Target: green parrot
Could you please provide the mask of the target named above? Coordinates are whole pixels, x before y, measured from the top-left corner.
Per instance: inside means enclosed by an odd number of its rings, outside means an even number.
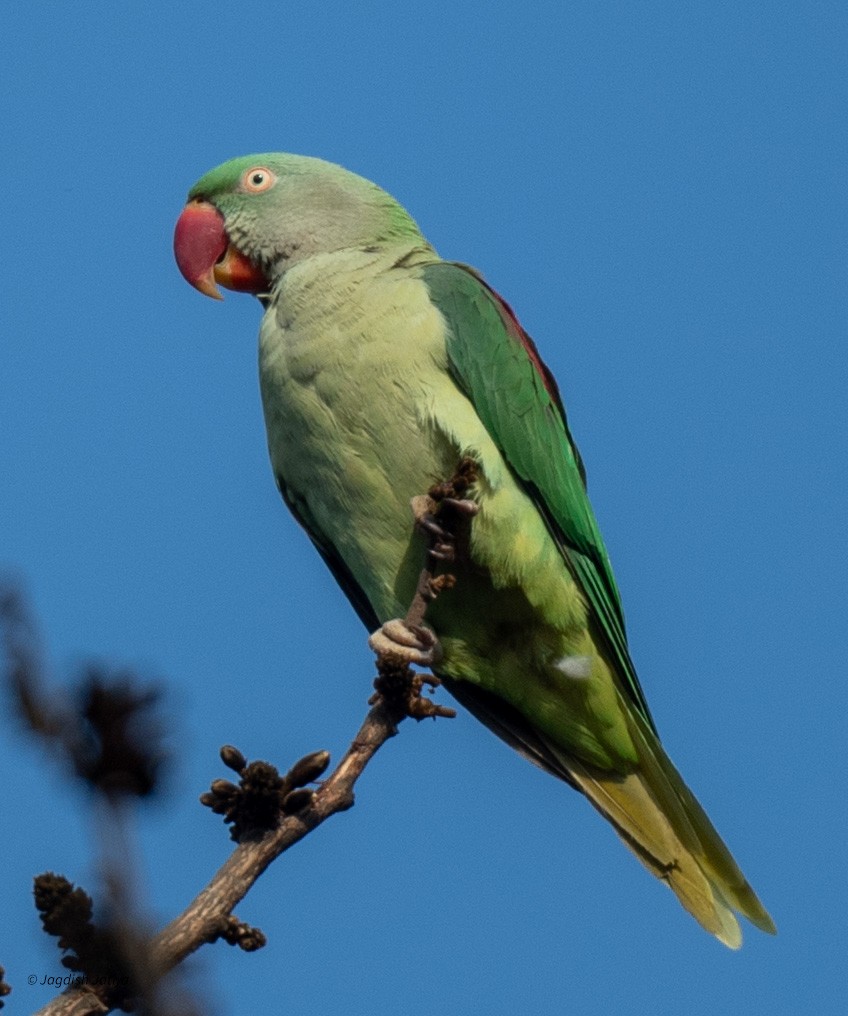
[[[377,185],[334,164],[310,157],[275,153],[236,158],[205,174],[191,190],[174,232],[175,258],[184,277],[201,292],[220,299],[217,284],[257,296],[265,310],[259,334],[260,384],[271,462],[280,492],[370,631],[376,650],[394,649],[411,663],[431,667],[458,701],[522,755],[583,793],[648,870],[668,885],[699,924],[732,949],[742,944],[736,911],[767,933],[776,928],[705,813],[663,750],[630,657],[619,593],[586,491],[585,473],[555,381],[509,306],[472,267],[440,259],[405,209]],[[463,457],[474,461],[476,478],[468,494],[476,508],[465,550],[450,567],[457,584],[434,601],[427,615],[431,628],[408,629],[401,620],[414,595],[426,545],[424,532],[412,525],[411,500],[452,475]]]

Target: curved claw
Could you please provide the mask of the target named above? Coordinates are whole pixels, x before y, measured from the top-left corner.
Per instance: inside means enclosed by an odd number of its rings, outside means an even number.
[[[470,518],[475,516],[480,511],[480,506],[476,501],[466,498],[459,499],[447,497],[442,499],[441,505],[448,507],[458,514]]]
[[[381,658],[390,658],[406,664],[413,664],[424,667],[431,667],[438,663],[442,656],[441,646],[434,632],[429,628],[422,626],[411,626],[401,619],[392,619],[371,635],[368,640],[370,648]]]

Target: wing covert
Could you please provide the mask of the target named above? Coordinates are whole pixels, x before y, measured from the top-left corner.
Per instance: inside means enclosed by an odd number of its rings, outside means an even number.
[[[504,457],[538,507],[584,595],[632,701],[653,728],[653,723],[629,654],[620,599],[607,553],[586,492],[585,470],[568,428],[565,411],[556,383],[507,303],[470,267],[456,263],[442,262],[427,266],[422,273],[433,301],[447,322],[448,356],[454,377],[471,402]]]

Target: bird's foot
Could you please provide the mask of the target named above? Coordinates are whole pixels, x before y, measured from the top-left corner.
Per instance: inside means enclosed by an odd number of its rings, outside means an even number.
[[[380,660],[386,660],[396,664],[408,665],[412,664],[429,668],[437,664],[442,656],[441,646],[433,630],[423,625],[410,625],[400,619],[391,619],[369,637],[369,646],[377,655]]]
[[[392,619],[369,637],[369,645],[377,655],[378,676],[374,683],[375,694],[369,701],[371,705],[381,701],[398,717],[409,716],[418,720],[428,717],[452,717],[456,715],[455,710],[434,703],[421,693],[426,685],[434,689],[441,683],[437,677],[413,672],[409,664],[430,667],[437,663],[442,654],[440,643],[432,630],[422,625],[412,625],[400,619]]]
[[[455,556],[455,545],[456,537],[452,527],[444,525],[459,519],[470,519],[478,513],[480,507],[475,501],[466,498],[442,497],[437,500],[429,495],[419,495],[412,498],[410,502],[416,527],[430,539],[429,556],[438,561],[452,561]]]

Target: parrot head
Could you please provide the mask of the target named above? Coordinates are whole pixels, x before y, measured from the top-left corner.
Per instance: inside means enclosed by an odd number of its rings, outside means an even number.
[[[295,263],[313,255],[347,249],[370,247],[410,236],[424,242],[413,219],[391,196],[371,182],[332,163],[315,158],[271,152],[234,159],[205,174],[189,192],[188,201],[175,227],[174,250],[178,268],[189,283],[207,296],[222,299],[218,286],[258,295],[270,293],[279,277]]]

